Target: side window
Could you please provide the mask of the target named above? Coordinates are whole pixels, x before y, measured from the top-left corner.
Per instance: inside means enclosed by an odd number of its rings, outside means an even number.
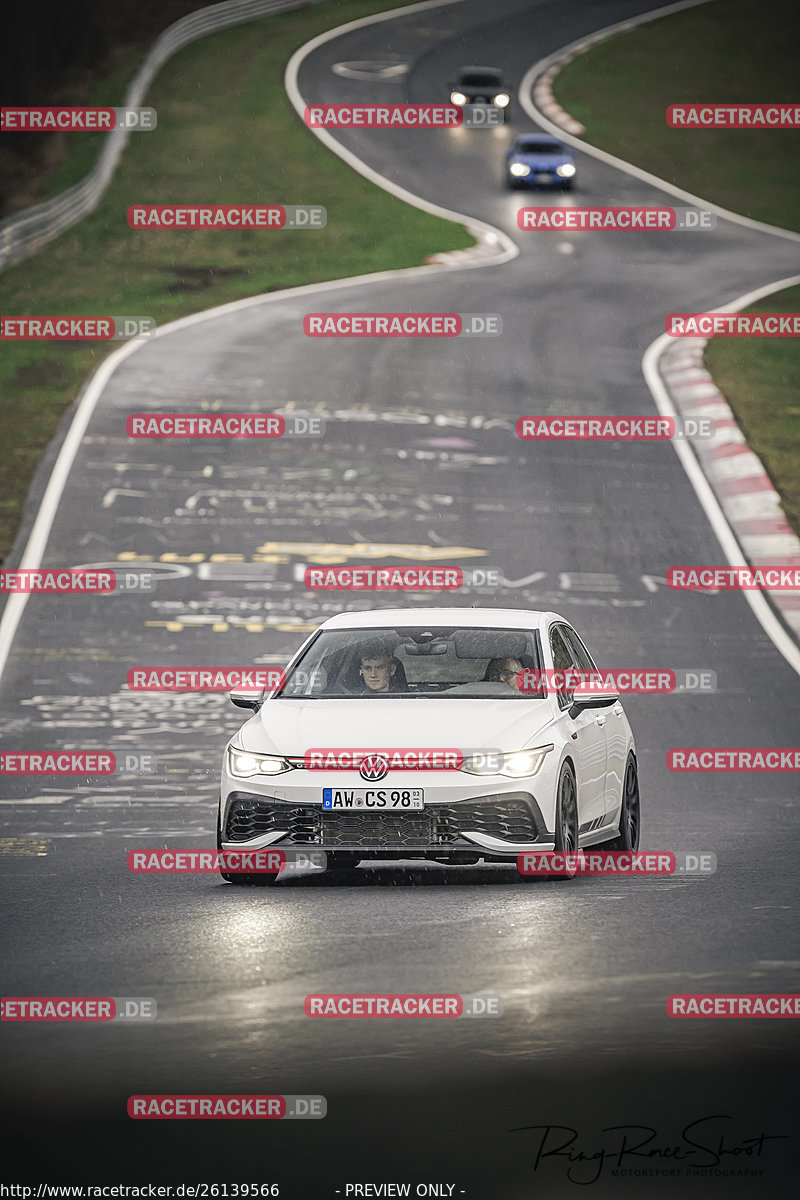
[[[564,640],[559,628],[554,626],[550,632],[550,641],[555,669],[561,671],[570,670],[574,666],[572,654]],[[564,708],[572,703],[573,692],[565,690],[558,693],[559,707]]]
[[[593,671],[597,669],[586,648],[577,634],[571,627],[565,626],[559,626],[559,631],[564,637],[569,647],[572,652],[575,664],[579,669],[584,670]]]

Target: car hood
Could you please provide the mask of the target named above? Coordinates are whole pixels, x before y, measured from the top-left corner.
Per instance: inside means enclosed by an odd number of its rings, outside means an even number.
[[[457,81],[451,85],[451,90],[460,90],[464,92],[475,92],[486,93],[507,90],[506,85],[500,80],[482,84],[465,83]]]
[[[567,162],[573,162],[572,157],[567,153],[560,152],[548,153],[531,153],[510,151],[508,155],[509,162],[522,162],[534,169],[545,169]]]
[[[239,731],[236,741],[250,752],[299,757],[311,749],[327,748],[346,749],[430,749],[437,748],[517,750],[535,743],[537,736],[553,721],[549,704],[545,700],[381,699],[267,701],[256,715]]]

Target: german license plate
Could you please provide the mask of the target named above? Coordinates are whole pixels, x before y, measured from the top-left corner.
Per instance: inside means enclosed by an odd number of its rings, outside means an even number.
[[[552,181],[552,176],[548,173],[537,173],[535,177],[536,182],[541,183],[547,183]]]
[[[322,809],[327,810],[378,810],[401,811],[422,810],[424,806],[424,791],[420,789],[404,789],[382,788],[372,789],[322,788]]]

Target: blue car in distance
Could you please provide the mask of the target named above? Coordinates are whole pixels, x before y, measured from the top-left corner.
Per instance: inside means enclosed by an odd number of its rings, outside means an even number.
[[[506,154],[505,166],[507,186],[511,189],[527,186],[557,186],[568,191],[572,188],[576,173],[574,158],[570,150],[556,137],[542,133],[530,133],[517,136]]]

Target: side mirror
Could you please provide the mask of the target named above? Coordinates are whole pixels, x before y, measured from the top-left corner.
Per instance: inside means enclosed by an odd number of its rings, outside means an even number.
[[[234,705],[241,708],[258,711],[262,705],[262,700],[261,693],[241,690],[234,690],[229,693],[229,698]]]
[[[573,720],[583,711],[587,709],[599,709],[609,707],[616,703],[619,699],[619,693],[609,693],[582,694],[574,698],[568,714]]]

